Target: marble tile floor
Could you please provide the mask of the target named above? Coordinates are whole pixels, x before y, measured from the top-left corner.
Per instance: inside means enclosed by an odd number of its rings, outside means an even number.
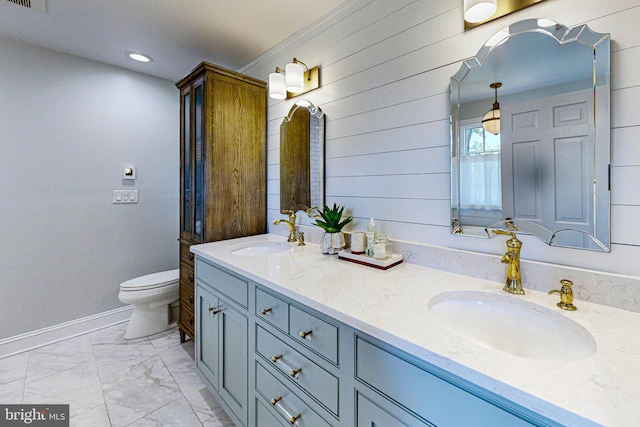
[[[133,340],[124,340],[127,323],[123,323],[29,351],[0,359],[0,402],[7,404],[52,404],[61,403],[70,405],[70,425],[74,427],[166,426],[195,427],[234,427],[232,423],[194,371],[194,346],[192,341],[180,344],[178,330],[174,329],[149,337]]]

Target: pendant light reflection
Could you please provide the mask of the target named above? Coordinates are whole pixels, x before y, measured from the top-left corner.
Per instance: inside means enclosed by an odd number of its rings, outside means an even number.
[[[483,117],[482,124],[484,129],[488,132],[497,136],[500,132],[500,109],[499,104],[497,100],[497,89],[501,87],[503,83],[497,82],[494,83],[490,84],[490,88],[494,89],[495,93],[495,100],[492,109]]]
[[[464,0],[464,20],[471,23],[475,23],[483,21],[494,15],[497,9],[497,0]]]

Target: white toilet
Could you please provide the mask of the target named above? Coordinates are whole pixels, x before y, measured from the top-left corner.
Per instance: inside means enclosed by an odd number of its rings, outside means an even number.
[[[179,294],[179,270],[177,269],[137,277],[121,284],[118,297],[121,302],[133,305],[133,312],[124,339],[134,339],[158,333],[168,329],[173,326],[177,318],[174,313],[177,309]]]

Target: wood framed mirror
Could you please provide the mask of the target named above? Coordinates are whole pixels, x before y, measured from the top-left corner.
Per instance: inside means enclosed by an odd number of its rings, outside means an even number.
[[[324,204],[324,131],[325,119],[323,111],[306,100],[296,102],[283,121],[280,128],[280,208],[282,213],[288,210],[294,211],[303,210],[314,207],[322,208]]]

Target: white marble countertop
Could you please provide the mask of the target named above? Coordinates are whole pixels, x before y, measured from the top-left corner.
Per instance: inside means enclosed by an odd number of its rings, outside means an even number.
[[[238,256],[230,252],[240,244],[255,241],[286,241],[282,236],[268,234],[192,246],[191,251],[198,255],[390,344],[423,360],[565,425],[637,426],[640,420],[640,314],[577,300],[578,311],[568,312],[555,307],[560,297],[526,289],[525,296],[512,296],[501,290],[503,284],[404,263],[385,271],[340,260],[335,256],[321,254],[319,246],[311,243],[300,247],[294,242],[288,250],[264,256]],[[427,308],[430,299],[440,293],[455,290],[480,290],[499,293],[539,304],[573,320],[588,330],[596,340],[598,347],[594,355],[582,360],[566,362],[527,359],[484,347],[456,336],[437,326],[429,316]]]

